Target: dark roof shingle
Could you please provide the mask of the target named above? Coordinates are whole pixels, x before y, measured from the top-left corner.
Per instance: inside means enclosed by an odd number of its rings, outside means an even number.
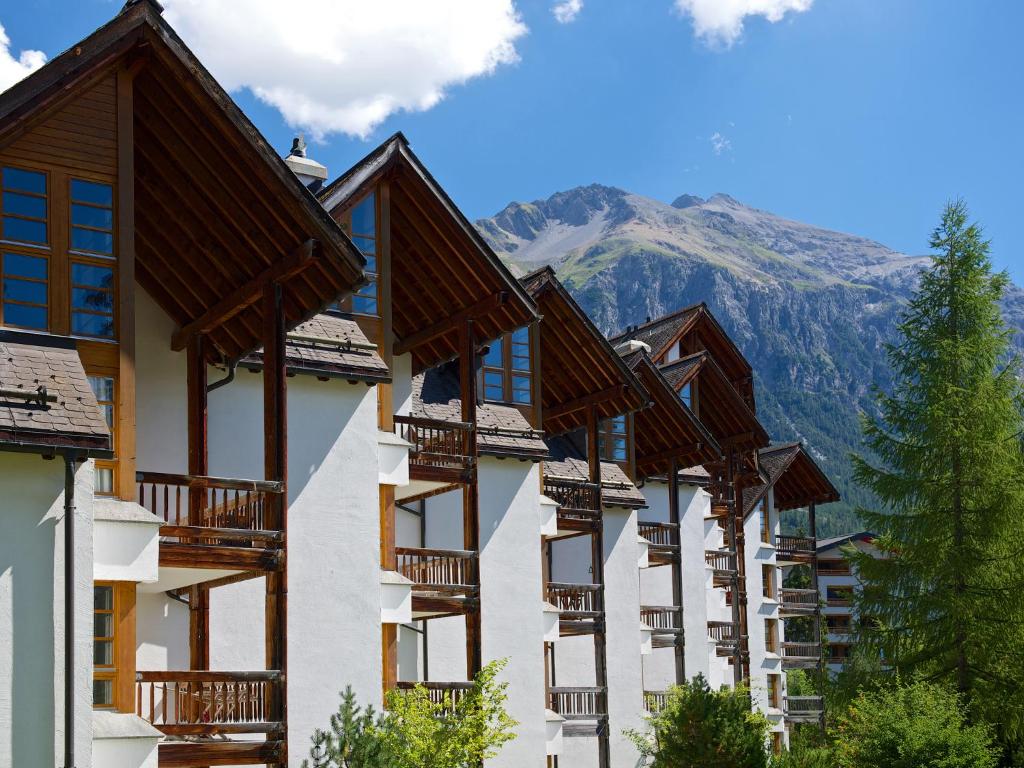
[[[110,454],[110,432],[73,343],[49,337],[30,338],[22,334],[0,332],[0,445],[28,447],[35,446],[45,453],[47,449],[75,448],[89,451],[98,456]],[[39,393],[38,399],[23,398],[15,392]]]

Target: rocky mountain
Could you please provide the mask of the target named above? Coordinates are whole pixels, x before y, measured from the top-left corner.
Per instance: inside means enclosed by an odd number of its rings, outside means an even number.
[[[611,187],[592,185],[562,192],[532,203],[512,203],[493,217],[476,222],[481,232],[504,259],[520,272],[551,264],[601,330],[610,333],[690,304],[705,300],[755,368],[759,417],[776,441],[803,439],[842,493],[843,502],[822,510],[822,536],[857,529],[854,508],[872,500],[852,482],[849,453],[860,449],[859,415],[873,410],[872,385],[887,387],[890,381],[883,345],[893,337],[896,318],[928,257],[903,255],[869,239],[814,227],[747,206],[722,193],[706,200],[685,194],[669,204]],[[1004,306],[1008,323],[1024,328],[1024,291],[1014,288]]]

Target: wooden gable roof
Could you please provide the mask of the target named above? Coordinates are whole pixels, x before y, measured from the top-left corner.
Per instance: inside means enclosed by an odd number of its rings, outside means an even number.
[[[754,410],[753,385],[753,373],[751,365],[705,303],[690,306],[643,324],[631,328],[612,339],[612,344],[618,344],[630,339],[642,341],[651,347],[651,357],[656,361],[662,360],[676,344],[682,348],[681,356],[703,351],[710,353],[734,387],[740,392],[750,407]]]
[[[679,468],[712,462],[722,457],[722,450],[715,438],[685,404],[654,364],[645,349],[628,354],[624,360],[645,386],[650,396],[650,406],[634,414],[634,437],[637,473],[643,477],[668,474],[673,460]]]
[[[769,487],[774,488],[774,503],[777,510],[785,510],[805,507],[812,503],[821,504],[839,501],[841,495],[800,442],[772,446],[759,452],[759,459],[762,470],[768,477],[768,483],[760,489],[752,489],[755,493],[749,503],[745,493],[744,511],[748,514],[764,495]]]
[[[723,447],[730,446],[740,450],[757,450],[770,444],[769,435],[754,413],[709,352],[698,352],[666,365],[660,366],[660,370],[676,392],[695,379],[699,380],[698,405],[698,417]]]
[[[258,299],[269,282],[282,284],[286,325],[290,330],[364,281],[365,260],[347,237],[165,21],[154,0],[133,0],[109,23],[0,95],[0,150],[19,140],[97,83],[117,78],[116,112],[120,178],[134,184],[134,244],[136,278],[179,326],[173,345],[180,349],[194,333],[206,333],[209,361],[237,360],[261,346],[261,311]]]
[[[547,434],[560,434],[585,426],[587,407],[594,406],[600,419],[606,419],[644,408],[649,400],[645,388],[571,296],[549,266],[522,277],[521,281],[544,317],[539,325],[541,370],[541,393],[543,428]]]
[[[540,319],[531,298],[412,151],[406,138],[400,133],[393,136],[318,194],[323,206],[338,218],[380,182],[387,179],[390,207],[392,315],[397,354],[412,353],[414,374],[459,355],[458,326],[462,320],[472,319],[477,340],[487,341]]]

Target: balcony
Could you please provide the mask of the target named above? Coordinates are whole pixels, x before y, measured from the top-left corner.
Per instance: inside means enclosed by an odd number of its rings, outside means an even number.
[[[649,542],[648,557],[650,566],[668,565],[679,561],[680,554],[679,537],[679,526],[671,523],[638,522],[638,532],[640,536]]]
[[[396,547],[397,572],[413,582],[412,607],[414,618],[426,618],[460,614],[476,608],[479,589],[477,553],[473,551]]]
[[[681,606],[641,606],[641,621],[653,630],[652,646],[656,648],[673,647],[682,642],[683,630],[682,621],[683,615]]]
[[[470,483],[474,477],[476,462],[470,448],[473,425],[465,422],[454,422],[409,416],[394,416],[394,433],[412,445],[409,455],[409,474],[412,484],[425,483],[434,489],[447,485]]]
[[[283,757],[283,723],[273,714],[283,681],[279,671],[236,672],[185,671],[137,672],[136,677],[136,714],[157,728],[167,737],[159,747],[160,768],[180,766],[278,763]],[[265,740],[252,740],[253,735],[264,735]]]
[[[793,617],[813,615],[819,606],[818,592],[813,589],[804,589],[782,588],[781,593],[781,599],[780,616],[785,617]]]
[[[818,722],[824,711],[823,699],[819,696],[790,696],[786,698],[785,715],[786,720],[799,723]]]
[[[577,584],[550,582],[546,585],[545,596],[547,601],[558,608],[560,612],[560,635],[567,636],[593,634],[603,630],[603,612],[602,587],[598,584]]]
[[[735,552],[726,550],[705,550],[705,565],[713,570],[713,585],[717,587],[729,587],[734,576],[737,572],[737,557]]]
[[[557,502],[559,506],[557,514],[557,527],[560,535],[571,535],[577,533],[591,533],[596,529],[601,517],[601,492],[599,484],[563,478],[545,476],[543,490],[544,495]]]
[[[277,482],[144,472],[136,474],[139,504],[161,519],[159,564],[162,569],[206,569],[224,571],[277,571],[283,566],[284,533],[272,527],[275,516],[274,504],[283,503],[283,483]],[[162,588],[168,589],[206,580],[197,573],[183,576],[179,574],[174,585],[161,583]]]
[[[568,721],[564,727],[564,735],[597,735],[598,730],[605,726],[607,718],[607,689],[603,687],[553,687],[548,690],[548,708]]]
[[[421,682],[409,681],[399,681],[396,688],[401,691],[411,691],[417,688],[421,688],[425,690],[431,703],[442,706],[445,713],[452,713],[458,704],[474,686],[474,682],[443,682],[425,681]]]
[[[739,641],[739,636],[736,625],[732,622],[722,621],[708,621],[708,637],[716,643],[718,656],[728,656],[733,654]]]
[[[668,699],[668,691],[648,691],[644,690],[644,701],[645,711],[649,714],[656,714],[664,708]]]
[[[816,552],[816,543],[815,538],[784,535],[778,535],[775,542],[777,563],[807,563],[812,560]]]
[[[821,646],[815,643],[801,643],[783,642],[782,647],[783,669],[801,669],[814,668],[819,664],[821,653]]]

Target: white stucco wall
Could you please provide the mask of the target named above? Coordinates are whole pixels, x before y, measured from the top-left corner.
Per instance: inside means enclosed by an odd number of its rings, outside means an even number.
[[[0,551],[0,768],[47,768],[64,763],[64,632],[65,622],[64,599],[64,460],[47,461],[29,454],[0,453],[0,498],[4,499]],[[93,468],[89,461],[76,472],[76,497],[74,565],[75,621],[75,757],[78,768],[91,768],[92,710],[92,607],[93,603],[92,538]]]
[[[503,658],[509,660],[501,678],[509,683],[507,711],[518,722],[516,739],[503,747],[499,755],[487,764],[499,768],[540,768],[545,765],[546,723],[544,707],[544,632],[542,586],[542,562],[538,522],[540,499],[540,464],[483,457],[479,463],[480,503],[480,559],[482,628],[481,646],[484,663]]]
[[[603,529],[607,672],[610,755],[612,766],[633,766],[639,758],[636,748],[623,734],[624,729],[640,729],[644,726],[643,676],[641,659],[639,573],[637,562],[637,511],[623,508],[605,507],[603,515]]]

